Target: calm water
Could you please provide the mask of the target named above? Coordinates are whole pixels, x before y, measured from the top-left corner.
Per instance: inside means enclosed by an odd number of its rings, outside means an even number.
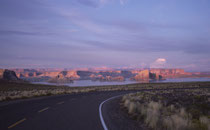
[[[88,80],[75,80],[74,83],[60,84],[53,83],[43,82],[32,82],[35,84],[40,84],[55,85],[64,85],[72,87],[79,86],[81,87],[84,86],[82,87],[87,86],[96,86],[111,85],[117,85],[132,84],[137,83],[139,82],[127,80],[122,82],[115,82],[117,81],[107,82],[94,81]]]
[[[96,81],[86,80],[82,80],[74,81],[74,83],[62,84],[51,83],[45,82],[32,82],[35,84],[41,84],[56,85],[64,85],[72,87],[79,86],[96,86],[111,85],[118,85],[129,84],[140,83],[142,82],[130,81],[128,78],[126,81],[122,82],[114,82],[116,81],[110,82],[104,82]],[[210,78],[176,78],[174,79],[168,79],[160,81],[151,81],[154,82],[185,82],[200,81],[210,81]]]
[[[203,81],[210,81],[210,78],[204,78],[206,77],[202,78],[181,78],[167,79],[159,82],[190,82]]]

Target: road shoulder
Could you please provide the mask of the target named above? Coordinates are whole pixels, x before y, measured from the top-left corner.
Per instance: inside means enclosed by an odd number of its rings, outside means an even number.
[[[120,103],[121,97],[117,97],[104,103],[102,110],[104,120],[109,130],[116,130],[118,129],[123,130],[127,130],[131,129],[134,130],[138,130],[142,129],[143,130],[147,130],[147,128],[142,124],[141,124],[134,120],[132,120],[126,112],[120,108]]]

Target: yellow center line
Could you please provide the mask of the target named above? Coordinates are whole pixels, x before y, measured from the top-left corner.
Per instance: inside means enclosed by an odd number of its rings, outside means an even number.
[[[38,111],[38,113],[40,113],[50,108],[48,107],[45,108]]]
[[[64,102],[65,101],[57,103],[58,104],[63,104]]]
[[[10,126],[9,125],[8,129],[12,128],[21,123],[25,121],[27,119],[25,118],[21,119],[23,120],[18,121]]]

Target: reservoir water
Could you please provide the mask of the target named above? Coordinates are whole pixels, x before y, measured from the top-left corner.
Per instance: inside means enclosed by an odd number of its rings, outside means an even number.
[[[70,87],[74,87],[79,86],[77,87],[92,86],[96,86],[113,85],[119,85],[128,84],[141,83],[145,83],[145,81],[142,82],[132,81],[128,79],[124,80],[126,81],[120,82],[115,81],[109,82],[102,82],[98,81],[84,80],[77,80],[73,82],[75,83],[59,84],[54,83],[42,82],[32,82],[35,84],[39,84],[56,85],[65,85]],[[210,78],[172,78],[168,79],[159,81],[150,81],[151,83],[166,82],[191,82],[206,81],[210,81]]]

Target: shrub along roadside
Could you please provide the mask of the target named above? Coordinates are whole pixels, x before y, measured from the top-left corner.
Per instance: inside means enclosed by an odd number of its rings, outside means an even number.
[[[144,123],[150,128],[157,130],[210,130],[210,89],[209,88],[205,89],[198,89],[184,90],[176,91],[172,90],[143,92],[133,93],[135,94],[129,94],[122,97],[122,102],[124,109],[125,107],[130,116],[142,123]]]

